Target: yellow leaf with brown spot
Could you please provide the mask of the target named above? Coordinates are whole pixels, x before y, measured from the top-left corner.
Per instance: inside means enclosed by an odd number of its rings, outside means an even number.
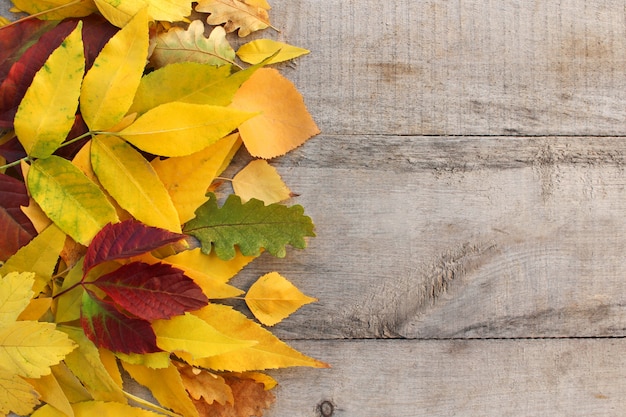
[[[31,413],[35,406],[39,404],[39,396],[34,387],[23,379],[9,371],[0,368],[0,415],[4,416],[11,412],[21,415],[27,415]]]
[[[256,31],[270,27],[269,15],[265,7],[260,7],[255,4],[249,4],[240,0],[199,0],[196,11],[210,14],[206,21],[211,25],[219,25],[224,24],[224,29],[229,33],[238,29],[238,33],[240,37],[244,37]]]

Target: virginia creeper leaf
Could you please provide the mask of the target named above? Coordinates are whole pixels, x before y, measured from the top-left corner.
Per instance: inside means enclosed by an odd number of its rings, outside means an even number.
[[[243,61],[252,64],[257,64],[274,55],[266,64],[272,64],[290,60],[309,53],[311,51],[270,39],[258,39],[242,45],[235,54]]]
[[[29,156],[39,158],[45,158],[51,155],[65,139],[72,127],[74,122],[85,64],[82,37],[82,21],[65,39],[58,48],[53,51],[40,70],[36,73],[19,106],[15,116],[14,125],[15,131],[18,138]]]
[[[38,18],[44,20],[61,20],[70,17],[83,17],[95,12],[96,8],[91,0],[73,1],[75,0],[12,0],[13,4],[21,11],[31,14],[38,14]]]
[[[86,291],[82,300],[81,316],[81,324],[87,337],[97,346],[106,348],[115,352],[130,353],[150,353],[160,351],[156,343],[156,336],[148,321],[128,317],[109,304],[93,297]]]
[[[155,48],[150,58],[151,63],[154,67],[159,68],[171,63],[180,62],[195,62],[218,66],[226,64],[233,64],[235,57],[235,52],[226,39],[226,34],[224,30],[221,26],[216,26],[207,39],[204,35],[204,24],[198,20],[193,20],[186,30],[179,27],[174,27],[167,32],[157,35]]]
[[[26,215],[21,210],[20,206],[28,206],[29,199],[25,185],[20,181],[4,174],[0,174],[0,235],[4,237],[2,246],[0,248],[0,261],[5,261],[18,250],[29,242],[37,233],[32,223]]]
[[[246,303],[256,318],[262,323],[268,326],[273,326],[287,317],[304,305],[310,303],[317,301],[317,299],[307,296],[303,293],[289,281],[276,272],[271,272],[259,278],[249,289],[245,297]]]
[[[237,0],[199,0],[196,10],[198,12],[211,13],[206,22],[212,25],[219,25],[225,23],[224,29],[229,33],[239,29],[238,33],[240,37],[244,37],[248,35],[252,32],[270,27],[269,16],[265,8],[247,4],[243,1]]]
[[[199,208],[196,213],[196,218],[187,223],[184,228],[184,232],[200,239],[203,253],[210,253],[213,246],[218,257],[226,260],[231,259],[236,255],[235,246],[239,247],[243,255],[259,255],[261,249],[265,249],[274,256],[282,257],[286,255],[285,245],[290,245],[297,248],[306,248],[305,236],[315,236],[311,219],[303,214],[303,208],[298,205],[288,207],[278,204],[264,205],[262,201],[253,199],[242,205],[239,196],[233,195],[229,196],[223,206],[219,209],[215,195],[211,195],[210,200]]]
[[[132,314],[142,319],[150,321],[157,319],[164,319],[200,308],[207,304],[208,300],[198,285],[181,270],[166,264],[160,263],[150,265],[142,262],[132,262],[98,278],[92,283],[103,291],[117,304]]]
[[[80,94],[80,107],[82,116],[91,130],[102,130],[111,128],[122,120],[133,101],[133,97],[141,79],[148,53],[148,28],[147,11],[143,8],[133,19],[110,39],[99,54],[91,68],[85,76]]]
[[[261,159],[252,161],[233,177],[232,184],[234,192],[245,202],[253,198],[260,200],[267,204],[277,203],[289,199],[292,195],[289,189],[283,181],[275,168],[266,161]]]
[[[168,244],[176,242],[184,238],[184,235],[153,227],[148,226],[140,222],[131,219],[119,223],[106,225],[94,238],[87,249],[83,269],[85,274],[94,266],[100,263],[113,260],[133,257],[151,251]]]
[[[92,417],[96,416],[101,417],[162,417],[162,414],[158,414],[141,408],[131,406],[127,404],[116,402],[90,401],[83,402],[72,404],[74,417]],[[45,405],[33,413],[31,417],[67,417],[50,405]]]
[[[257,116],[243,123],[239,128],[242,139],[248,151],[255,156],[267,159],[282,155],[291,150],[301,145],[312,136],[318,134],[319,130],[306,108],[302,97],[293,84],[276,70],[268,68],[262,68],[257,71],[242,85],[233,98],[232,107],[248,111],[256,111],[262,113]]]
[[[34,387],[23,379],[13,373],[0,367],[0,415],[5,415],[11,412],[21,415],[27,415],[31,413],[35,406],[39,404],[39,394],[35,391]]]
[[[31,272],[24,272],[20,273],[12,272],[5,275],[4,277],[0,276],[0,327],[8,325],[16,321],[21,312],[27,307],[33,295],[32,287],[34,283],[34,278],[35,274]]]
[[[171,102],[159,106],[150,110],[141,116],[131,125],[117,134],[143,151],[162,156],[185,156],[201,150],[217,141],[235,129],[245,121],[253,117],[255,113],[244,112],[221,106],[205,105],[176,102]]]
[[[114,209],[98,186],[91,181],[76,167],[68,161],[60,157],[52,156],[48,158],[36,160],[31,166],[28,176],[28,188],[33,198],[52,221],[62,230],[78,242],[87,246],[91,240],[100,229],[109,223],[118,221],[117,215]]]

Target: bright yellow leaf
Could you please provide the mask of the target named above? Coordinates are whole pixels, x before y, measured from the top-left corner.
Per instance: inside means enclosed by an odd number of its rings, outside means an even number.
[[[220,282],[226,283],[244,268],[248,264],[257,257],[254,256],[243,256],[240,251],[236,249],[236,254],[233,259],[226,261],[219,258],[213,250],[209,255],[202,253],[200,248],[184,251],[166,258],[163,260],[177,266],[200,272]]]
[[[126,363],[122,363],[124,368],[135,381],[149,389],[154,397],[162,406],[170,409],[186,417],[195,417],[199,416],[198,412],[186,391],[179,373],[176,367],[172,363],[169,367],[161,369],[151,369],[143,366],[133,365]]]
[[[15,133],[29,156],[37,158],[45,158],[51,155],[65,139],[74,123],[85,62],[83,51],[82,32],[82,21],[78,26],[68,35],[58,48],[53,51],[40,70],[36,73],[17,110],[14,122]]]
[[[4,369],[0,368],[0,415],[5,415],[11,412],[21,415],[27,415],[31,413],[35,406],[39,404],[39,395],[36,391],[33,386],[18,376]]]
[[[61,362],[60,364],[51,367],[52,372],[70,403],[74,403],[91,400],[93,399],[87,390],[70,370],[65,363]]]
[[[19,321],[0,328],[0,368],[28,378],[36,378],[50,373],[50,366],[57,364],[77,346],[63,333],[55,329],[55,324],[50,323],[27,321]]]
[[[160,369],[169,367],[171,362],[169,352],[159,352],[144,354],[125,354],[120,352],[116,352],[115,355],[120,359],[125,362],[129,364],[135,365],[139,365],[150,368],[155,369]]]
[[[174,352],[184,359],[203,358],[249,347],[255,345],[257,341],[251,340],[243,340],[237,337],[227,336],[220,332],[197,316],[187,313],[184,315],[176,316],[168,320],[157,320],[152,323],[152,327],[157,335],[157,346],[162,349],[169,352]]]
[[[41,396],[41,400],[62,412],[67,416],[72,417],[74,414],[70,402],[64,392],[63,389],[53,373],[36,379],[29,379],[27,380]]]
[[[156,155],[172,157],[188,155],[197,152],[214,143],[235,129],[244,122],[257,114],[219,106],[194,104],[178,102],[164,104],[150,110],[138,118],[133,124],[119,132],[117,134],[140,149]]]
[[[266,64],[272,64],[280,62],[288,61],[309,53],[309,50],[269,39],[258,39],[245,44],[240,47],[236,53],[239,58],[243,61],[251,64],[255,64],[259,63],[275,54]]]
[[[255,4],[251,5],[241,0],[199,0],[196,11],[210,14],[206,22],[212,25],[219,25],[225,23],[224,28],[229,33],[239,29],[238,33],[240,37],[244,37],[248,35],[252,32],[264,29],[270,26],[269,17],[267,9],[263,7],[259,7]]]
[[[84,78],[80,96],[80,107],[83,118],[91,130],[105,130],[113,127],[121,121],[132,104],[134,95],[142,76],[148,54],[148,26],[147,13],[146,9],[141,9],[130,22],[114,35],[103,48]]]
[[[41,209],[37,203],[31,198],[28,206],[22,206],[21,210],[29,219],[37,231],[39,233],[50,225],[52,222],[45,214]]]
[[[190,155],[165,159],[156,158],[151,164],[166,188],[178,213],[181,223],[185,223],[194,218],[196,209],[209,199],[206,196],[207,190],[220,171],[225,162],[230,162],[241,142],[237,133],[221,139],[214,144]]]
[[[162,414],[158,414],[147,410],[121,403],[115,402],[93,401],[87,401],[78,403],[72,405],[75,417],[138,417],[162,417]],[[45,405],[33,413],[31,417],[67,417],[50,405]]]
[[[232,183],[235,194],[239,195],[244,203],[253,198],[259,199],[267,205],[283,201],[291,197],[292,193],[283,181],[275,168],[269,164],[266,160],[255,160],[251,162],[233,177]]]
[[[41,298],[37,298],[31,299],[29,305],[19,314],[18,319],[22,321],[27,320],[38,321],[51,307],[53,299],[49,297],[43,297]]]
[[[92,140],[91,153],[92,166],[101,184],[123,209],[127,211],[137,219],[148,225],[162,228],[176,232],[181,232],[178,214],[167,191],[149,162],[137,151],[121,139],[114,136],[98,136]]]
[[[319,130],[306,108],[302,97],[293,84],[274,69],[263,68],[256,71],[241,87],[236,93],[231,106],[244,111],[255,112],[261,112],[261,114],[245,122],[239,126],[239,131],[246,147],[253,156],[267,159],[282,155],[291,150],[301,145],[312,136],[318,134]]]
[[[328,368],[327,364],[306,356],[290,347],[268,331],[239,312],[228,306],[215,304],[210,304],[192,313],[196,315],[221,332],[234,337],[245,338],[259,341],[256,345],[219,355],[193,361],[191,364],[209,369],[241,372],[255,370],[271,369],[298,366],[307,366],[321,368]]]
[[[151,20],[168,21],[173,22],[182,20],[191,13],[191,0],[126,0],[122,1],[108,0],[95,0],[96,5],[105,18],[118,27],[122,27],[127,24],[130,19],[142,9],[147,7],[148,15]]]
[[[80,261],[71,269],[65,278],[60,288],[54,293],[58,294],[63,293],[56,298],[55,315],[55,321],[58,323],[62,323],[77,320],[80,318],[80,308],[82,301],[82,297],[84,290],[82,286],[76,284],[80,282],[83,276],[82,266],[84,262]],[[73,288],[67,292],[66,290],[70,288]]]
[[[35,274],[31,272],[24,272],[22,273],[12,272],[3,277],[0,275],[0,327],[8,325],[16,321],[21,312],[27,307],[33,295],[32,287],[35,281]]]
[[[121,388],[123,388],[123,381],[122,377],[117,361],[116,355],[109,350],[102,348],[98,348],[99,353],[101,361],[108,373],[116,384]]]
[[[80,1],[72,0],[12,0],[12,2],[19,10],[32,15],[37,14],[38,19],[47,20],[61,20],[70,17],[82,17],[87,16],[93,13],[97,10],[92,0],[84,0]]]
[[[252,6],[256,7],[260,7],[266,10],[272,9],[271,8],[269,4],[266,0],[244,0],[245,3]]]
[[[307,296],[300,291],[293,284],[276,272],[271,272],[259,278],[249,289],[245,297],[245,301],[251,311],[260,322],[268,326],[273,326],[284,319],[304,305],[309,303],[316,302],[317,299]]]
[[[60,157],[52,156],[45,159],[37,159],[31,166],[28,177],[28,188],[32,196],[46,214],[62,230],[69,235],[76,241],[84,245],[88,245],[93,237],[107,224],[118,222],[118,217],[114,209],[98,186],[91,181],[76,167],[70,162]]]

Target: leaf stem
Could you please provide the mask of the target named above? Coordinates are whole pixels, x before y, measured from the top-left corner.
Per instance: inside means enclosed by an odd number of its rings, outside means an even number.
[[[82,285],[86,284],[81,280],[73,285],[52,296],[52,299],[55,299],[61,296],[77,287],[81,285]]]
[[[0,166],[0,171],[18,165],[23,161],[27,161],[31,159],[27,156],[13,162]]]

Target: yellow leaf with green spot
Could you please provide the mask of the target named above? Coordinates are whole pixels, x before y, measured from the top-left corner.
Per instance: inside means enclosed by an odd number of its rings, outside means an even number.
[[[12,0],[12,2],[19,10],[31,15],[36,14],[38,19],[45,20],[61,20],[70,17],[80,17],[87,16],[93,13],[97,10],[92,0],[84,0],[80,1],[70,0]]]

